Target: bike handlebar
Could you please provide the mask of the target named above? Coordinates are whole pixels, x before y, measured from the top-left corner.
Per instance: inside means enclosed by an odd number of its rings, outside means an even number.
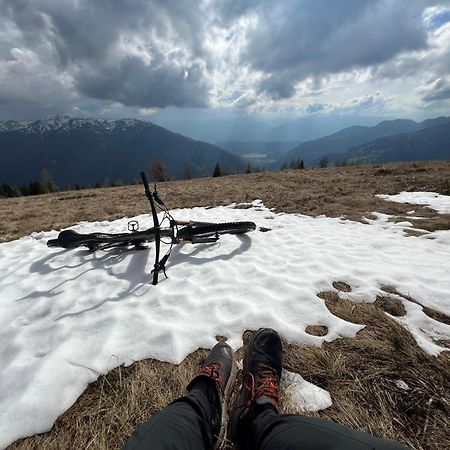
[[[140,172],[141,178],[145,189],[146,195],[148,191],[148,193],[151,194],[149,187],[149,185],[146,176],[144,172]]]

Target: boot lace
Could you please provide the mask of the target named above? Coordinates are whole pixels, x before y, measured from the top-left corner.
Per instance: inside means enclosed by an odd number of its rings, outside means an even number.
[[[279,398],[278,391],[278,380],[276,370],[267,364],[261,363],[259,366],[259,373],[256,378],[251,372],[246,373],[249,375],[250,383],[248,384],[244,381],[244,387],[249,391],[250,395],[248,399],[242,404],[237,406],[237,408],[243,408],[241,418],[247,414],[254,403],[257,399],[263,396],[267,397],[271,400],[272,406],[277,407]]]
[[[221,364],[218,362],[214,362],[203,368],[199,374],[200,375],[205,375],[212,378],[216,384],[218,384],[222,393],[224,390],[224,380],[222,376],[221,375]]]

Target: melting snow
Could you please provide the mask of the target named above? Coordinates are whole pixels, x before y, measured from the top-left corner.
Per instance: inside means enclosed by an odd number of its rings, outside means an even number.
[[[154,250],[138,251],[115,251],[90,253],[82,249],[68,251],[46,248],[46,241],[57,236],[57,231],[36,233],[31,236],[0,245],[0,365],[0,447],[4,447],[18,438],[49,430],[58,416],[70,407],[91,381],[115,367],[149,357],[177,363],[199,347],[212,348],[216,335],[226,336],[233,349],[241,348],[243,331],[266,326],[276,329],[284,340],[291,344],[320,346],[324,342],[343,337],[354,337],[363,326],[350,323],[331,314],[317,292],[333,289],[332,281],[342,281],[351,286],[352,292],[337,294],[357,302],[373,302],[383,286],[389,285],[423,305],[450,316],[450,261],[448,254],[450,231],[439,231],[419,237],[409,237],[404,234],[404,225],[392,224],[384,214],[366,224],[322,216],[315,218],[298,214],[275,214],[256,200],[249,209],[237,209],[233,207],[197,208],[172,211],[175,218],[208,221],[251,220],[270,231],[224,236],[215,244],[175,246],[168,264],[168,277],[155,287],[150,284]],[[450,327],[425,315],[420,305],[399,297],[406,309],[406,316],[395,318],[412,333],[421,347],[435,356],[446,349],[436,343],[450,337]],[[80,232],[126,232],[128,218],[112,222],[81,223],[72,228]],[[325,393],[315,390],[293,375],[286,375],[285,380],[293,385],[306,386],[313,398],[302,391],[306,409],[317,403],[318,397],[324,406],[328,401]],[[328,328],[326,336],[313,336],[305,332],[307,325],[322,325]],[[141,229],[151,226],[150,216],[143,215],[133,218],[140,221]]]
[[[285,384],[287,393],[289,394],[292,405],[300,412],[311,411],[313,412],[328,408],[333,404],[329,392],[303,379],[299,374],[284,370],[283,369],[281,382]]]
[[[450,214],[450,197],[432,192],[402,192],[395,195],[386,195],[378,194],[377,197],[393,202],[415,204],[427,206],[435,210],[441,214]],[[411,211],[407,214],[412,214],[416,211]]]

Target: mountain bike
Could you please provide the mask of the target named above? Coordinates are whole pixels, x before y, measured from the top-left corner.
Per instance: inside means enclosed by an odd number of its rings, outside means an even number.
[[[65,230],[60,232],[57,238],[47,241],[47,247],[61,247],[67,249],[74,249],[78,247],[86,247],[91,251],[108,249],[118,247],[133,247],[137,249],[147,249],[146,243],[155,242],[155,263],[152,271],[153,277],[152,284],[157,285],[159,273],[163,272],[166,277],[166,264],[170,255],[173,245],[184,242],[199,243],[212,243],[217,241],[222,234],[240,234],[249,232],[256,229],[255,223],[247,221],[216,223],[192,221],[180,221],[173,218],[165,204],[159,196],[155,182],[153,192],[150,189],[145,173],[141,172],[141,177],[144,187],[146,196],[150,204],[153,222],[153,227],[139,232],[139,224],[136,220],[128,221],[128,233],[96,233],[82,234],[72,230]],[[169,249],[160,260],[161,242],[170,245]],[[157,207],[164,213],[161,221],[158,220]],[[166,222],[169,226],[160,226]]]

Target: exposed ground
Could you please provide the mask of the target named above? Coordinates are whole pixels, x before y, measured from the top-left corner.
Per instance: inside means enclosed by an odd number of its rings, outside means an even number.
[[[321,348],[301,348],[284,344],[285,368],[300,374],[307,380],[329,391],[334,403],[329,409],[314,414],[379,436],[395,439],[415,449],[450,449],[450,357],[448,351],[439,357],[429,356],[419,349],[410,334],[383,312],[399,317],[405,312],[402,305],[387,297],[381,297],[373,304],[356,304],[338,299],[333,292],[318,293],[332,313],[346,320],[367,325],[354,339],[342,339],[326,344]],[[417,226],[429,230],[450,229],[450,215],[439,215],[427,208],[383,201],[374,194],[393,194],[403,191],[432,191],[450,195],[450,162],[433,162],[349,167],[253,174],[160,183],[158,187],[161,196],[171,208],[241,203],[258,198],[278,212],[296,212],[311,215],[343,216],[353,220],[360,220],[375,211],[397,216],[395,220],[404,220],[407,211],[416,210],[415,216],[427,217]],[[179,367],[155,360],[140,361],[129,367],[120,367],[99,378],[57,422],[49,433],[21,440],[10,446],[15,449],[51,449],[74,448],[107,449],[119,448],[134,428],[183,393],[186,385],[198,369],[207,352],[199,350],[188,356]],[[36,231],[62,228],[83,220],[108,220],[137,215],[149,209],[140,185],[115,188],[74,191],[11,199],[0,199],[0,242],[16,239]],[[450,318],[427,308],[426,314],[448,325]],[[295,411],[283,392],[280,405],[285,412]],[[334,288],[346,291],[350,287],[338,280],[334,280]],[[313,334],[323,334],[326,330],[312,327],[307,331]],[[404,381],[410,390],[404,390],[398,380]]]
[[[167,182],[157,184],[160,194],[170,208],[227,205],[233,202],[240,203],[260,198],[267,207],[275,208],[277,212],[296,212],[315,216],[324,214],[330,217],[344,216],[353,220],[358,220],[374,211],[389,214],[401,215],[412,209],[419,209],[410,205],[388,202],[377,198],[373,194],[393,194],[403,191],[432,191],[450,195],[450,161],[441,162],[374,165],[263,173]],[[79,221],[110,220],[141,214],[149,210],[141,185],[123,187],[83,190],[48,194],[39,196],[4,199],[0,198],[0,242],[16,239],[36,231],[56,229],[69,226]],[[433,212],[421,207],[419,215],[430,216],[430,220],[420,221],[421,227],[431,230],[450,228],[450,216],[437,215]]]

